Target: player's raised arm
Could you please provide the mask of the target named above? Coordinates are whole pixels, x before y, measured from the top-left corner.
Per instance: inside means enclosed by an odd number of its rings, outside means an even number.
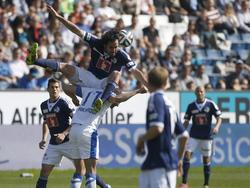
[[[136,69],[131,69],[132,74],[136,77],[135,78],[148,88],[148,82],[145,76],[139,69],[135,68]]]
[[[109,98],[109,102],[111,102],[113,104],[119,104],[119,103],[127,101],[129,99],[137,94],[141,93],[142,94],[147,92],[146,86],[145,88],[144,86],[138,89],[126,92],[121,93],[116,96],[112,96]]]
[[[55,11],[53,7],[47,4],[47,8],[52,15],[57,19],[66,27],[72,32],[79,36],[81,38],[85,35],[85,31],[81,30],[73,23],[67,20],[57,12]]]

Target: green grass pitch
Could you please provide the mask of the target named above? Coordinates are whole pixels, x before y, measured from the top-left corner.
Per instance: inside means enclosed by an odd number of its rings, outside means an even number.
[[[250,188],[250,167],[213,167],[212,172],[210,184],[210,188]],[[136,168],[122,169],[109,169],[99,168],[98,173],[106,182],[112,185],[112,188],[138,188],[138,177],[140,170]],[[39,174],[39,170],[33,170],[5,171],[0,171],[0,188],[35,188],[35,184]],[[55,169],[52,173],[49,179],[47,188],[69,188],[69,182],[73,172],[73,170],[59,170]],[[202,188],[203,182],[203,172],[202,167],[194,167],[190,169],[189,188]],[[34,177],[30,178],[21,178],[20,175],[23,172],[29,172],[34,174]],[[180,178],[178,178],[178,182],[180,182]],[[81,186],[84,187],[84,185]]]

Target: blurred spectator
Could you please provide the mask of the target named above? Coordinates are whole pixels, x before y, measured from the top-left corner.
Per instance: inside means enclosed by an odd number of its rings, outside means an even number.
[[[187,90],[191,91],[195,91],[196,86],[194,82],[195,81],[190,80],[192,81],[187,82],[186,86]]]
[[[37,87],[41,90],[46,90],[48,86],[48,81],[51,77],[53,72],[51,70],[47,69],[43,69],[44,71],[44,73],[42,77],[38,78],[37,79]]]
[[[153,1],[154,0],[137,0],[138,2],[138,8],[140,12],[140,14],[152,15],[155,14],[155,7]]]
[[[250,78],[249,73],[249,72],[244,70],[244,62],[241,60],[237,60],[235,64],[235,72],[230,73],[226,78],[226,81],[227,89],[234,89],[232,88],[234,80],[236,83],[234,83],[237,87],[235,88],[239,87],[236,85],[238,85],[237,80],[234,79],[239,79],[239,83],[242,79],[248,79]]]
[[[1,57],[5,60],[9,60],[8,61],[12,60],[13,56],[12,58],[12,51],[18,46],[16,42],[15,42],[13,37],[12,32],[8,31],[10,30],[4,29],[1,34],[0,47],[2,51],[2,53],[1,51],[3,57]]]
[[[185,47],[190,48],[199,48],[200,46],[200,39],[199,35],[197,31],[196,25],[196,21],[192,20],[190,20],[188,24],[188,28],[186,32],[182,35],[182,37],[185,43]]]
[[[237,91],[241,91],[241,87],[240,80],[237,78],[235,78],[231,81],[230,86],[231,84],[230,88],[233,90]]]
[[[183,8],[182,7],[179,0],[170,0],[166,1],[168,2],[167,6],[168,6],[170,14],[168,15],[169,17],[169,22],[176,23],[182,22],[183,20],[183,16],[189,15],[188,14],[188,12]]]
[[[204,48],[215,49],[217,48],[216,42],[216,38],[217,34],[214,30],[214,24],[212,20],[208,19],[207,22],[207,29],[205,31],[201,32],[201,37],[200,35],[201,40],[201,44]]]
[[[123,0],[110,0],[110,7],[113,8],[118,15],[122,14],[123,12],[122,2],[121,1]]]
[[[207,74],[206,75],[205,65],[203,64],[201,65],[199,65],[195,75],[194,78],[194,82],[195,86],[200,86],[204,87],[205,85],[209,83],[209,78]]]
[[[188,82],[193,81],[193,78],[191,74],[192,72],[191,66],[183,66],[183,68],[180,73],[179,78],[178,77],[180,84],[180,88],[181,90],[185,90],[189,89],[187,87],[187,83],[190,83]]]
[[[250,31],[250,14],[249,1],[247,0],[243,0],[241,3],[241,10],[237,13],[239,14],[237,14],[240,25],[239,31],[245,33],[245,32],[249,33]]]
[[[169,90],[176,91],[181,91],[180,83],[178,79],[176,77],[175,79],[171,79],[170,82],[170,86]]]
[[[23,89],[37,90],[39,89],[37,83],[37,79],[39,75],[39,70],[34,67],[29,70],[29,74],[25,75],[18,81],[18,86],[16,87]]]
[[[183,8],[187,11],[189,16],[198,16],[200,15],[200,11],[199,11],[201,7],[200,0],[180,0],[180,3]]]
[[[27,15],[28,11],[28,6],[26,2],[26,0],[12,0],[12,2],[15,6],[16,11],[17,15],[19,15],[23,16]]]
[[[243,78],[240,82],[241,88],[243,90],[249,90],[249,80],[248,80],[244,78],[244,80]]]
[[[211,84],[210,83],[206,83],[208,84],[205,84],[205,90],[208,91],[212,91],[213,89]]]
[[[159,49],[159,51],[161,47],[161,43],[159,35],[159,31],[156,27],[156,21],[155,17],[151,17],[149,21],[149,26],[143,28],[143,35],[144,41],[147,47],[152,47],[156,49]]]
[[[86,20],[87,16],[84,12],[81,12],[80,15],[79,19],[76,23],[77,26],[82,30],[87,31],[85,32],[90,32],[91,31],[90,27],[87,23],[87,18]]]
[[[179,34],[175,34],[173,37],[171,42],[168,47],[171,47],[173,49],[175,58],[178,60],[180,60],[184,50],[184,42]]]
[[[222,19],[224,23],[226,26],[225,28],[228,34],[238,33],[238,29],[240,25],[238,19],[236,15],[232,4],[230,3],[231,4],[226,4],[224,8],[224,16],[223,14]]]
[[[0,90],[4,90],[11,87],[14,82],[14,85],[16,81],[14,76],[13,75],[12,71],[10,67],[9,62],[3,59],[3,51],[0,47]]]
[[[26,63],[22,58],[22,52],[20,48],[15,48],[13,51],[13,60],[9,62],[9,65],[13,75],[17,80],[23,77],[24,75],[29,73],[29,69]]]
[[[124,22],[122,18],[119,18],[116,23],[115,28],[118,30],[122,30],[126,27],[125,26]]]
[[[168,7],[169,7],[170,2],[166,0],[154,0],[153,3],[154,1],[155,11],[156,15],[170,15],[170,11]]]
[[[99,7],[94,10],[94,13],[95,17],[98,16],[100,16],[102,21],[102,28],[107,29],[113,28],[115,25],[118,18],[118,17],[115,11],[112,7],[109,6],[110,0],[100,0],[101,3]]]
[[[156,53],[154,48],[152,47],[148,47],[146,51],[145,57],[142,59],[141,66],[144,66],[142,67],[146,68],[147,71],[149,71],[155,67],[155,66],[159,66],[160,64],[157,53]]]
[[[24,17],[20,16],[16,17],[16,18],[13,23],[13,29],[15,41],[17,41],[17,43],[24,43],[29,41],[32,40],[34,41],[34,37],[33,39],[29,34],[30,34],[28,30],[27,29]]]
[[[172,77],[176,78],[177,76],[177,70],[178,62],[176,60],[174,56],[174,52],[172,48],[173,47],[168,47],[165,51],[163,56],[160,60],[160,64],[169,71],[170,77]]]
[[[121,0],[121,2],[122,10],[124,14],[128,14],[133,15],[138,14],[140,13],[138,9],[138,1],[136,0]]]
[[[224,79],[222,78],[223,79],[219,79],[216,85],[216,89],[224,91],[225,89],[226,91],[226,84]]]

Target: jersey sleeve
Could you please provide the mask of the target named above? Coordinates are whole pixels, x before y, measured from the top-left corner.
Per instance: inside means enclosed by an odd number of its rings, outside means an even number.
[[[217,117],[221,116],[222,113],[221,112],[218,106],[217,107],[217,103],[216,105],[213,101],[212,104],[213,110],[213,114],[216,118]]]
[[[152,100],[149,104],[149,117],[148,115],[149,126],[158,126],[164,128],[164,102],[162,96],[163,95],[153,95],[155,96],[150,96],[152,97],[151,100]]]
[[[184,120],[188,120],[189,121],[190,120],[192,115],[191,112],[191,104],[189,104],[185,114],[184,116]]]
[[[120,56],[121,60],[119,61],[124,62],[124,65],[129,72],[130,70],[136,68],[136,64],[131,58],[125,51],[120,49]]]
[[[100,41],[101,40],[94,35],[90,33],[86,32],[83,37],[82,40],[87,43],[89,44],[90,48],[95,48],[93,47],[97,46]]]

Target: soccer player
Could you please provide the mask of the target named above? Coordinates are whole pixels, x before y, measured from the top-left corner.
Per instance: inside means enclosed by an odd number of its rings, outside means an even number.
[[[211,165],[210,167],[211,160],[213,140],[213,136],[218,133],[222,122],[221,117],[221,112],[216,104],[211,100],[205,98],[205,88],[200,86],[195,89],[196,101],[192,102],[188,105],[186,113],[184,117],[185,121],[184,120],[184,125],[187,129],[190,120],[192,117],[192,125],[190,131],[190,138],[188,142],[185,154],[183,161],[183,168],[182,185],[178,188],[188,188],[188,173],[190,166],[190,159],[194,151],[198,148],[203,156],[203,162],[204,168],[203,166],[204,178],[204,188],[208,188],[209,186],[210,171]],[[216,123],[214,127],[212,125],[212,119],[213,115],[216,119]]]
[[[93,112],[92,105],[96,98],[102,94],[103,90],[94,88],[78,87],[80,86],[71,85],[72,89],[68,90],[71,92],[78,93],[82,98],[80,105],[76,110],[73,116],[72,121],[72,125],[69,136],[71,144],[74,145],[73,158],[75,162],[76,166],[76,172],[74,176],[76,183],[77,180],[82,178],[80,174],[82,170],[82,161],[84,161],[86,169],[85,178],[86,176],[85,187],[88,188],[96,188],[96,167],[97,161],[99,157],[99,145],[98,134],[97,132],[101,119],[111,105],[112,104],[118,104],[127,100],[133,96],[139,93],[145,93],[146,91],[145,87],[135,90],[124,93],[119,94],[116,96],[111,96],[103,105],[100,111],[96,113]],[[80,186],[75,185],[74,188],[80,188]]]
[[[70,82],[74,84],[78,84],[82,86],[96,88],[105,88],[103,94],[97,99],[93,105],[94,111],[97,112],[99,111],[102,105],[110,96],[113,90],[117,87],[120,77],[120,71],[123,66],[134,75],[136,79],[146,86],[147,86],[147,81],[143,74],[140,70],[136,68],[136,64],[131,59],[129,55],[123,50],[119,46],[119,31],[112,29],[104,33],[100,39],[90,33],[87,32],[80,29],[74,24],[63,17],[59,14],[48,4],[48,9],[52,15],[56,18],[62,23],[71,31],[80,37],[83,41],[88,43],[91,49],[91,61],[88,70],[64,63],[54,60],[36,59],[36,51],[39,46],[35,43],[30,49],[30,55],[28,55],[27,60],[28,64],[33,64],[38,65],[45,68],[49,68],[55,71],[60,71],[68,78]]]
[[[54,167],[60,164],[63,157],[66,157],[72,160],[72,146],[69,142],[70,118],[71,120],[73,108],[71,108],[68,102],[59,95],[60,91],[60,82],[52,77],[48,82],[48,88],[47,88],[49,95],[49,99],[41,103],[41,109],[44,119],[42,131],[42,139],[39,144],[40,149],[44,149],[46,144],[47,139],[50,132],[50,141],[46,151],[43,158],[42,164],[42,168],[40,172],[40,176],[36,184],[36,188],[46,188],[47,184],[48,178]],[[105,184],[103,180],[97,175],[97,184],[102,188],[110,188],[110,185]],[[86,173],[85,172],[84,164],[82,162],[81,167],[82,171],[80,173],[81,175]],[[81,185],[81,181],[78,181],[78,184]],[[75,184],[75,182],[71,182],[71,184]],[[76,179],[73,178],[72,181]]]
[[[139,137],[136,148],[137,154],[141,155],[145,154],[144,144],[146,144],[148,152],[146,158],[141,167],[141,173],[139,179],[139,188],[176,188],[177,170],[181,174],[182,166],[182,159],[185,147],[188,137],[188,132],[186,131],[179,118],[172,103],[168,98],[164,91],[166,88],[168,77],[168,71],[162,67],[156,67],[148,73],[148,88],[150,93],[150,97],[148,103],[146,119],[146,133]],[[179,144],[178,151],[177,153],[176,138],[179,138]]]

